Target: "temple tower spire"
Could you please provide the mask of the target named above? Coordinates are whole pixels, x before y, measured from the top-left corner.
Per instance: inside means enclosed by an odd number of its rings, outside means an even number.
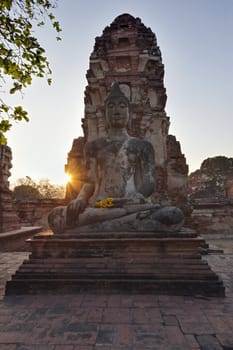
[[[154,196],[156,200],[162,201],[171,200],[179,205],[186,197],[186,186],[188,169],[184,156],[181,152],[180,146],[175,137],[168,134],[169,130],[170,120],[165,111],[167,97],[164,85],[164,66],[162,62],[161,52],[155,35],[152,30],[144,25],[140,18],[136,18],[128,14],[123,14],[115,18],[111,24],[104,29],[102,35],[96,38],[93,51],[90,56],[89,68],[86,75],[88,83],[85,90],[85,114],[83,119],[84,143],[106,136],[105,117],[105,101],[110,91],[113,82],[117,81],[122,91],[126,95],[130,102],[131,121],[128,132],[132,136],[144,139],[152,143],[155,153],[157,186]],[[74,169],[73,155],[78,153],[76,145],[82,143],[81,140],[75,142],[69,155],[66,170],[72,173],[71,164]],[[79,171],[82,169],[79,163]]]

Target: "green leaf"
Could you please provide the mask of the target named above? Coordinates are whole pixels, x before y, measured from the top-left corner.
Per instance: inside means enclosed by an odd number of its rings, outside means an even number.
[[[28,112],[23,109],[22,106],[15,106],[14,109],[13,113],[11,115],[12,118],[17,121],[26,120],[24,121],[29,121],[28,114]]]
[[[0,131],[0,145],[5,145],[7,142],[7,140],[4,134],[2,134],[4,133]]]
[[[22,84],[20,84],[16,82],[15,81],[13,85],[14,85],[13,89],[12,87],[9,92],[11,93],[9,94],[13,94],[17,91],[22,89]]]
[[[9,121],[10,120],[6,120],[5,119],[1,120],[0,124],[0,128],[1,132],[5,133],[5,132],[9,131],[12,125]]]
[[[1,104],[0,106],[0,110],[6,113],[9,111],[10,107],[4,104]]]

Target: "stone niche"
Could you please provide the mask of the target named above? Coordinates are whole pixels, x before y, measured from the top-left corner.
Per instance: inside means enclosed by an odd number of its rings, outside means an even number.
[[[16,230],[20,228],[20,221],[18,216],[17,216],[15,208],[13,204],[12,193],[9,188],[9,183],[8,179],[11,174],[10,170],[12,166],[11,162],[12,158],[11,148],[5,145],[0,145],[0,233]]]
[[[170,120],[165,111],[167,97],[164,85],[164,66],[162,62],[161,53],[155,35],[152,30],[144,25],[139,18],[135,18],[127,13],[117,17],[112,24],[104,29],[102,35],[96,38],[93,52],[91,54],[89,68],[86,75],[88,83],[85,90],[85,114],[81,124],[85,135],[74,140],[65,168],[67,173],[72,174],[73,181],[67,186],[66,199],[70,200],[76,196],[80,189],[85,172],[83,157],[83,150],[85,143],[106,135],[104,104],[113,82],[118,81],[122,90],[130,101],[131,113],[131,120],[128,132],[131,136],[135,136],[150,141],[154,148],[156,163],[156,171],[155,175],[157,186],[154,192],[152,200],[164,204],[170,203],[186,208],[188,167],[184,156],[181,151],[180,145],[174,136],[168,134],[169,130]]]

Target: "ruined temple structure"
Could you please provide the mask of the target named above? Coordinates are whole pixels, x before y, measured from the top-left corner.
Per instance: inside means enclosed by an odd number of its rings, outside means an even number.
[[[199,200],[216,203],[225,201],[233,201],[233,158],[228,158],[224,156],[215,156],[217,157],[208,158],[203,161],[200,168],[194,172],[190,174],[188,181],[188,190],[189,196],[192,201]]]
[[[121,89],[130,101],[131,111],[131,120],[128,131],[130,135],[150,141],[154,148],[156,163],[156,188],[152,199],[157,202],[174,204],[184,209],[187,195],[187,181],[188,167],[184,156],[181,151],[180,145],[174,136],[168,134],[170,122],[170,118],[166,115],[165,108],[167,96],[164,84],[164,66],[162,62],[161,53],[154,33],[138,19],[126,13],[117,17],[110,26],[105,28],[102,35],[96,38],[94,49],[90,57],[90,64],[86,75],[88,83],[85,92],[85,114],[83,122],[84,137],[80,137],[74,140],[65,168],[66,172],[72,175],[72,182],[68,185],[66,194],[67,200],[74,198],[80,190],[84,174],[83,155],[83,148],[86,142],[94,140],[102,136],[106,137],[104,103],[113,82],[118,81]]]
[[[233,230],[233,158],[228,158],[224,156],[217,156],[215,157],[207,158],[202,163],[200,169],[197,170],[189,175],[188,182],[188,192],[189,200],[193,208],[193,209],[190,219],[190,227],[192,227],[200,234],[212,234],[231,235]]]
[[[0,234],[6,232],[16,230],[20,228],[20,222],[19,218],[13,205],[12,193],[9,188],[9,183],[8,179],[10,175],[10,170],[12,166],[11,162],[12,158],[11,148],[5,145],[0,145]]]

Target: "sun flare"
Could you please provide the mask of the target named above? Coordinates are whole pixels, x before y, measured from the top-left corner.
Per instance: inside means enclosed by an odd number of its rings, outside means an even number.
[[[72,177],[71,174],[65,173],[65,182],[68,183],[72,181]]]

